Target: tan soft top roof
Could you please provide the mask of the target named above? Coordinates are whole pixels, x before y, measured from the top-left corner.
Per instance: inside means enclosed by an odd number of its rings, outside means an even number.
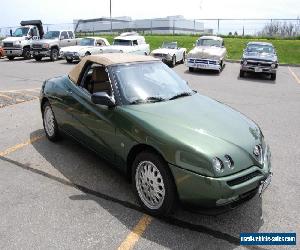
[[[83,68],[84,68],[85,64],[89,62],[94,63],[100,64],[106,66],[120,64],[138,62],[159,61],[159,60],[151,56],[137,55],[128,54],[124,53],[105,53],[107,54],[94,55],[88,56],[83,58],[68,74],[70,78],[74,83],[78,83],[78,79]]]

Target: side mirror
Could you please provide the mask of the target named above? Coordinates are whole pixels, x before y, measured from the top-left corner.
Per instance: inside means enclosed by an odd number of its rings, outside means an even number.
[[[105,92],[97,92],[93,94],[92,93],[91,99],[94,104],[104,105],[110,107],[114,107],[115,105],[115,101]]]

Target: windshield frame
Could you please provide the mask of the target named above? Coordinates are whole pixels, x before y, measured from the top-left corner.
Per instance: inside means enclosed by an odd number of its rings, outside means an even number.
[[[60,31],[50,31],[46,32],[43,38],[44,39],[50,39],[50,40],[54,39],[58,39],[60,36]],[[47,34],[50,33],[55,33],[53,32],[58,32],[58,36],[56,37],[50,37],[52,38],[47,37]]]
[[[28,34],[30,30],[30,28],[28,27],[19,27],[13,32],[12,37],[21,37],[28,36]],[[26,34],[22,32],[22,34],[21,35],[17,35],[15,34],[17,30],[27,30]]]
[[[196,43],[196,47],[206,46],[209,47],[217,47],[221,48],[223,45],[222,46],[223,42],[224,41],[220,40],[207,38],[202,38],[198,39]],[[199,44],[199,43],[201,40],[205,40],[214,41],[219,43],[219,45],[207,45]]]
[[[161,48],[170,49],[178,49],[178,45],[177,42],[163,42],[161,46]],[[173,47],[175,48],[169,47],[164,47],[169,44],[174,45]]]
[[[138,62],[133,62],[124,64],[120,64],[110,65],[108,68],[109,73],[110,71],[111,80],[117,91],[115,93],[115,98],[119,100],[120,105],[136,105],[154,103],[157,101],[134,103],[126,98],[123,92],[123,89],[119,80],[116,74],[116,68],[119,66],[128,66],[140,64],[155,64],[153,63],[161,64],[163,68],[164,67],[168,67],[163,63],[159,61],[153,60],[154,61]],[[175,72],[174,72],[176,77],[177,77],[187,84],[188,89],[190,94],[194,96],[195,92],[188,84],[188,83]],[[169,99],[172,97],[174,97],[174,96],[173,94],[170,98],[167,98],[161,101],[173,101]],[[159,96],[153,96],[156,97],[161,97]],[[177,94],[175,95],[179,94],[181,93],[175,93]]]
[[[262,52],[264,51],[260,52],[257,50],[253,50],[255,51],[251,50],[250,52],[249,47],[260,47],[258,48],[268,47],[272,49],[272,51],[270,52],[264,52],[270,54],[275,54],[276,52],[275,53],[275,49],[272,45],[266,44],[248,44],[245,49],[245,52],[248,53],[255,52],[260,53],[264,53]]]

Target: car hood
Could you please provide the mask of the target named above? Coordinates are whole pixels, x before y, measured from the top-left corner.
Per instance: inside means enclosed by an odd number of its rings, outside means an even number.
[[[243,54],[243,58],[245,59],[254,60],[258,60],[256,59],[260,60],[276,62],[277,60],[277,56],[275,54],[271,53],[266,53],[262,52],[264,53],[252,52],[247,52]]]
[[[8,37],[4,39],[3,38],[2,42],[12,42],[21,41],[25,40],[25,37]]]
[[[36,41],[32,42],[32,44],[49,44],[53,43],[58,42],[58,38],[54,39],[43,39]]]
[[[252,121],[240,113],[225,105],[202,95],[198,94],[194,94],[193,96],[185,97],[170,101],[144,104],[123,106],[123,109],[132,116],[141,127],[148,129],[148,133],[155,137],[159,135],[159,139],[168,138],[164,143],[169,144],[170,140],[185,147],[210,157],[227,154],[235,155],[243,155],[242,165],[237,164],[235,171],[239,171],[257,163],[252,156],[255,145],[261,144],[263,140],[263,136],[258,126]],[[246,158],[247,164],[243,165],[245,161]]]
[[[74,46],[70,46],[61,48],[61,50],[59,51],[66,52],[79,52],[83,50],[85,51],[89,49],[89,48],[93,48],[93,46],[83,46],[78,45]]]
[[[220,59],[224,57],[226,53],[226,48],[213,46],[198,46],[194,48],[188,53],[187,58],[191,58],[208,59]]]
[[[173,55],[175,50],[174,49],[160,48],[158,49],[156,49],[152,51],[152,54],[163,54],[167,55],[168,54]]]

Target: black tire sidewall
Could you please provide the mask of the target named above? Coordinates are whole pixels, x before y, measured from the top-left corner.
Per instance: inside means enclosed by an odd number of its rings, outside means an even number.
[[[144,151],[137,155],[132,165],[132,183],[134,191],[141,205],[149,214],[154,215],[166,215],[172,212],[174,207],[177,195],[174,181],[173,176],[166,162],[161,156],[156,153],[149,151]],[[147,207],[143,202],[139,196],[136,186],[136,181],[135,177],[137,168],[141,161],[149,161],[153,163],[158,169],[163,179],[164,184],[165,188],[165,197],[163,203],[160,208],[154,210]]]
[[[57,123],[54,113],[51,106],[49,102],[47,102],[49,101],[45,102],[43,106],[42,113],[43,124],[44,130],[46,135],[49,140],[54,142],[55,141],[59,140],[60,138],[60,136]],[[51,136],[48,134],[45,128],[44,113],[47,106],[50,107],[51,110],[53,114],[54,118],[54,134]]]
[[[54,48],[52,49],[51,50],[50,54],[50,58],[53,62],[54,61],[58,60],[58,53],[59,53],[58,49]],[[56,58],[53,56],[55,53],[54,52],[56,51]]]

